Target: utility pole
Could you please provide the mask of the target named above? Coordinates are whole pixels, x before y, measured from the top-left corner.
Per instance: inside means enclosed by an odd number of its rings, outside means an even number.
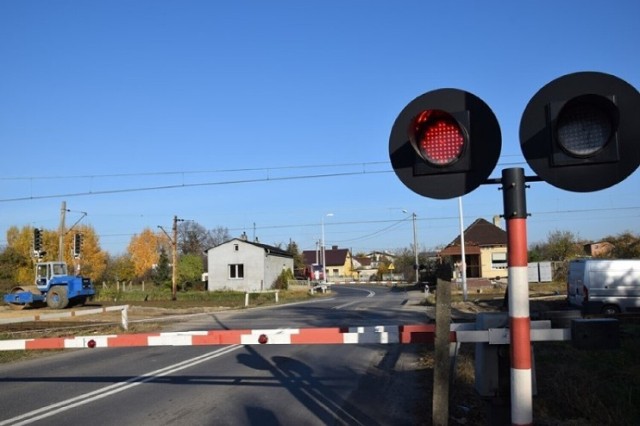
[[[175,214],[173,220],[172,232],[172,236],[169,235],[162,226],[158,226],[165,234],[168,238],[171,244],[172,250],[172,299],[173,301],[177,300],[177,241],[178,237],[177,233],[178,229],[177,225],[179,221],[180,222],[184,221],[184,219],[179,219]]]
[[[59,228],[58,234],[59,238],[59,247],[58,260],[62,262],[64,259],[64,247],[65,225],[65,218],[67,210],[66,205],[66,201],[62,201]]]

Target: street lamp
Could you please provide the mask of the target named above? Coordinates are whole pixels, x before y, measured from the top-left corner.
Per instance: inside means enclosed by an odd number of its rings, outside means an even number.
[[[321,225],[321,237],[322,235],[321,242],[322,259],[323,275],[323,283],[326,285],[327,281],[326,277],[327,273],[326,257],[325,244],[324,217],[331,217],[335,214],[331,213],[327,213],[326,215],[322,216]]]

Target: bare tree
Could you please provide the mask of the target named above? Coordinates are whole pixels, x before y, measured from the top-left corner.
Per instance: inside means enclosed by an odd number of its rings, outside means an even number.
[[[219,245],[220,244],[231,239],[230,233],[228,228],[220,226],[215,228],[208,231],[209,237],[209,242],[212,244],[207,248]]]
[[[208,231],[204,226],[194,221],[185,221],[178,224],[178,248],[181,254],[197,254],[203,257],[205,250],[220,244],[230,239],[228,228],[220,226]]]

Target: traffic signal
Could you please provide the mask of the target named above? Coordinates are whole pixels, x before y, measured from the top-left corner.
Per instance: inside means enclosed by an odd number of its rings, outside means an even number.
[[[78,233],[77,232],[74,236],[74,244],[73,249],[74,257],[79,258],[81,253],[82,243],[82,234]]]
[[[42,231],[38,228],[34,228],[33,233],[33,247],[34,253],[38,253],[41,251],[42,247]]]
[[[590,192],[610,187],[620,182],[634,172],[640,163],[640,93],[626,82],[612,75],[595,72],[580,72],[563,76],[549,83],[539,90],[529,102],[522,116],[520,126],[520,140],[522,152],[533,171],[545,181],[561,189],[579,192]]]
[[[395,121],[390,135],[389,150],[392,167],[399,178],[408,188],[421,195],[438,199],[454,198],[470,192],[486,181],[497,163],[501,147],[501,134],[499,124],[491,109],[479,98],[468,92],[456,89],[438,89],[424,94],[411,101],[400,113]]]

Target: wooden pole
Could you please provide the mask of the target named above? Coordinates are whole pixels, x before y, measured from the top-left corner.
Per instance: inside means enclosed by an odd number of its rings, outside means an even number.
[[[450,367],[450,334],[451,312],[451,283],[438,278],[436,293],[436,316],[435,347],[434,355],[435,359],[434,368],[432,420],[434,426],[448,426],[449,407]]]

